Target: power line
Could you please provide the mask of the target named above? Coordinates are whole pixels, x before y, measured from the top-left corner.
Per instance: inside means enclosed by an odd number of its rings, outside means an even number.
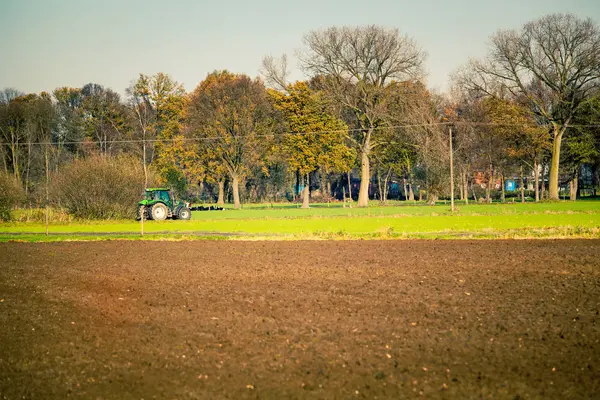
[[[136,143],[179,142],[177,141],[190,142],[196,142],[222,140],[218,137],[176,137],[178,138],[132,139],[106,140],[107,141],[95,140],[61,141],[29,142],[0,142],[0,145],[8,146],[13,145],[63,145],[108,143],[113,144]],[[453,122],[441,122],[421,124],[408,124],[376,127],[372,128],[373,131],[384,130],[418,128],[444,126],[468,126],[491,127],[518,127],[543,128],[543,125],[531,124],[517,124],[482,122],[457,121]],[[253,137],[256,138],[265,138],[287,136],[320,135],[323,134],[360,132],[367,130],[362,128],[356,128],[354,129],[346,129],[321,131],[289,132],[253,135],[245,135],[237,136],[237,138]],[[569,125],[568,128],[599,128],[600,124],[577,124],[575,125]]]

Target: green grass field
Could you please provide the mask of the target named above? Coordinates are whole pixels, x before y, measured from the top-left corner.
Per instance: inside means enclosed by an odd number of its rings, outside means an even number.
[[[600,237],[600,200],[586,200],[575,202],[482,204],[464,205],[458,204],[455,213],[451,213],[449,204],[432,206],[404,204],[378,206],[374,201],[369,208],[344,208],[340,203],[312,205],[310,209],[300,209],[296,204],[250,205],[240,210],[206,211],[193,212],[192,221],[144,221],[144,239],[186,239],[203,238],[236,239],[272,239],[279,240],[302,239],[435,238],[473,238]],[[134,221],[79,221],[75,222],[52,222],[49,227],[50,236],[46,237],[44,224],[27,222],[0,224],[0,241],[15,240],[42,240],[141,239],[141,223]]]

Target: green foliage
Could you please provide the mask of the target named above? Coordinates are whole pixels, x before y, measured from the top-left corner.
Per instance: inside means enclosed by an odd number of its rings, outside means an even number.
[[[567,130],[565,144],[565,150],[561,155],[561,161],[571,177],[582,163],[587,163],[600,165],[600,93],[583,104],[576,115],[573,124],[576,126]]]
[[[144,176],[141,164],[138,160],[125,156],[112,157],[108,156],[92,156],[85,159],[76,160],[51,177],[51,193],[50,198],[54,201],[56,206],[63,207],[73,216],[84,219],[110,219],[135,218],[136,206],[144,190]]]
[[[0,221],[10,221],[12,218],[12,212],[15,207],[25,200],[25,194],[21,183],[12,175],[0,172]]]
[[[167,187],[172,188],[177,198],[186,197],[187,181],[185,176],[181,170],[177,168],[173,167],[174,168],[164,168],[162,171],[162,175],[161,180],[164,181]]]

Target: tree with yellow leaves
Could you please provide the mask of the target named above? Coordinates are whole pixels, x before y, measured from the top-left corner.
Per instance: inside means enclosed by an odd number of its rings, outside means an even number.
[[[326,179],[330,172],[344,172],[350,170],[356,154],[345,143],[348,136],[347,126],[344,122],[327,113],[327,105],[321,93],[311,90],[306,82],[297,82],[286,87],[287,93],[269,89],[269,94],[273,104],[282,114],[286,131],[280,143],[280,147],[292,171],[298,171],[304,180],[303,203],[302,208],[309,208],[309,178],[311,173],[320,168],[325,181],[324,188],[328,194],[330,189]]]
[[[148,182],[148,167],[152,165],[156,167],[163,182],[183,193],[187,183],[197,183],[202,177],[203,169],[197,158],[197,153],[194,143],[188,141],[184,138],[182,125],[186,103],[186,94],[182,85],[175,81],[168,75],[162,72],[152,76],[141,74],[137,80],[127,89],[130,99],[130,105],[137,127],[138,135],[141,139],[142,157],[146,186]]]

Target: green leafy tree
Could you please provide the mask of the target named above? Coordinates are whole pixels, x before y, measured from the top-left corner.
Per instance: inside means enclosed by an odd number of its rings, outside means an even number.
[[[563,154],[561,163],[565,165],[569,182],[571,200],[576,200],[578,191],[578,187],[579,175],[582,164],[588,164],[595,167],[596,171],[600,165],[600,95],[596,95],[580,109],[574,118],[573,125],[566,133],[565,150]]]

